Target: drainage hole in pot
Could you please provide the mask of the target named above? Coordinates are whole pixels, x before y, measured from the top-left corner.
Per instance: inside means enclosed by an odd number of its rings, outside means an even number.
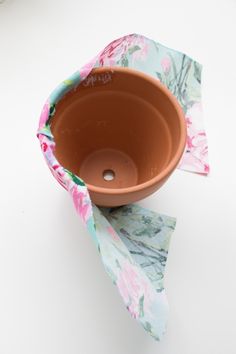
[[[104,170],[103,172],[103,176],[104,180],[108,181],[112,181],[115,177],[115,174],[113,170]]]

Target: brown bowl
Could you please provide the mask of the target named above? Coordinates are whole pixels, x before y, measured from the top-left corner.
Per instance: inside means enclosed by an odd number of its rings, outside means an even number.
[[[166,87],[157,80],[140,72],[126,68],[112,67],[94,68],[89,75],[76,89],[71,91],[58,103],[55,115],[53,117],[51,128],[56,143],[55,154],[61,165],[84,180],[89,190],[92,201],[96,204],[102,206],[117,206],[127,204],[141,199],[151,194],[160,188],[177,166],[184,150],[186,139],[186,128],[183,112],[177,100]]]

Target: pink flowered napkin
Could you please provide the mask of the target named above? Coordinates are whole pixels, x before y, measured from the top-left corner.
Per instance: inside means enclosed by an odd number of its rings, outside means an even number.
[[[171,234],[175,228],[176,220],[171,217],[148,210],[136,205],[129,205],[118,208],[99,208],[91,202],[88,190],[83,180],[62,166],[55,156],[55,143],[51,128],[51,122],[56,111],[58,102],[68,92],[76,88],[88,75],[94,67],[107,66],[117,66],[130,67],[152,76],[161,81],[177,98],[184,111],[187,125],[187,143],[183,157],[179,165],[180,169],[207,175],[209,171],[207,141],[203,124],[201,98],[201,65],[183,53],[171,49],[141,35],[131,34],[113,41],[87,64],[58,86],[49,97],[44,106],[40,119],[38,131],[38,136],[44,157],[54,177],[69,193],[73,200],[76,211],[86,226],[99,252],[104,268],[119,292],[128,311],[143,327],[152,337],[159,340],[165,331],[168,315],[168,305],[164,287],[164,276]]]

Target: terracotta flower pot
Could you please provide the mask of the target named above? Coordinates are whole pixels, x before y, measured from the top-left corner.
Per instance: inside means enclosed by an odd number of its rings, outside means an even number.
[[[184,115],[178,102],[165,86],[152,77],[137,71],[126,68],[112,67],[95,68],[84,81],[79,85],[77,89],[70,92],[58,103],[55,115],[53,116],[51,129],[56,143],[55,154],[59,162],[66,168],[83,179],[87,185],[92,201],[96,204],[102,206],[117,206],[127,204],[144,198],[160,188],[177,166],[184,150],[186,138],[186,129]]]

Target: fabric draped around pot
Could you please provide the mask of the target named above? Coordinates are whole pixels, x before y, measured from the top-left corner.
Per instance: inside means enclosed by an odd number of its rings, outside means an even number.
[[[164,286],[164,274],[171,234],[175,228],[176,220],[171,217],[154,212],[133,204],[117,208],[99,208],[92,203],[86,185],[82,179],[60,165],[54,155],[55,144],[51,129],[51,122],[57,108],[57,104],[66,93],[76,88],[88,75],[94,67],[109,66],[120,66],[133,68],[152,76],[159,80],[175,95],[184,111],[187,125],[187,142],[184,154],[179,165],[180,169],[206,175],[209,171],[207,139],[203,124],[201,101],[201,65],[183,53],[171,49],[141,35],[131,34],[115,40],[109,44],[87,64],[59,85],[50,95],[43,108],[37,133],[45,159],[53,175],[57,180],[70,194],[73,200],[76,211],[86,226],[98,250],[107,273],[117,288],[131,316],[137,320],[149,334],[159,341],[165,331],[168,314],[168,306]]]

